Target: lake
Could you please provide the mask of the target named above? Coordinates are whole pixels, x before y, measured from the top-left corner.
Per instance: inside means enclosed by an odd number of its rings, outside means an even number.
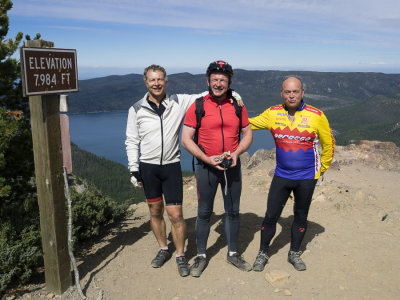
[[[127,166],[127,159],[125,149],[125,133],[128,111],[124,112],[117,112],[98,113],[84,114],[79,114],[69,115],[71,140],[81,148],[102,157],[122,164]],[[274,149],[274,141],[269,131],[261,130],[259,131],[254,131],[254,137],[253,142],[248,151],[251,156],[259,149]],[[192,170],[192,156],[186,150],[181,147],[181,164],[183,170]],[[249,113],[250,117],[254,116]]]

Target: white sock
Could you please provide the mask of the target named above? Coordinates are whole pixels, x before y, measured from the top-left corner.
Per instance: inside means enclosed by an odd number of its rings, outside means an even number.
[[[164,246],[166,247],[160,247],[160,250],[167,251],[168,251],[168,246]]]
[[[201,256],[205,258],[206,258],[206,254],[199,254],[196,256]]]
[[[229,256],[231,256],[237,253],[236,251],[229,251]]]

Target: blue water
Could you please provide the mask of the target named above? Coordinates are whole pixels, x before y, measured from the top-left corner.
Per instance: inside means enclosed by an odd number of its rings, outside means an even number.
[[[126,123],[128,111],[124,112],[113,112],[89,114],[83,114],[69,115],[70,123],[71,141],[83,149],[110,160],[121,163],[127,167],[127,159],[125,149],[125,135]],[[274,146],[274,141],[269,131],[253,131],[254,137],[253,142],[248,151],[250,155],[254,154],[258,149],[272,149]],[[186,150],[181,147],[181,164],[183,170],[192,170],[192,156]]]

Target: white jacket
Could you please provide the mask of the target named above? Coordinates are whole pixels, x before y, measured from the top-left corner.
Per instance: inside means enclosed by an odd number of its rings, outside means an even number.
[[[208,91],[202,94],[190,95],[187,94],[167,95],[162,103],[166,108],[161,117],[152,109],[147,100],[148,93],[140,100],[135,103],[129,110],[126,132],[126,140],[125,142],[128,160],[128,167],[131,172],[138,171],[139,167],[139,161],[146,163],[162,165],[168,164],[180,161],[179,134],[186,112],[189,107],[197,98],[207,95]]]

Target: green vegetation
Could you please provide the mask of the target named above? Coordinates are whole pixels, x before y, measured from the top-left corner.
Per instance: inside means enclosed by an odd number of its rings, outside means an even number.
[[[182,172],[182,176],[185,177],[190,177],[195,175],[196,174],[192,171],[183,170]]]
[[[391,98],[400,91],[400,74],[366,73],[313,72],[307,71],[249,71],[236,69],[233,80],[232,87],[241,94],[249,111],[261,112],[270,106],[281,103],[280,92],[282,80],[289,75],[296,75],[301,77],[305,83],[306,93],[305,97],[307,101],[322,109],[328,106],[336,108],[362,102],[375,95],[383,95]],[[146,91],[142,75],[136,74],[130,74],[121,76],[111,76],[79,81],[80,93],[70,94],[70,107],[72,113],[80,113],[123,110],[127,111],[133,103],[143,97]],[[207,89],[205,74],[194,75],[187,73],[168,75],[167,93],[200,93]]]
[[[0,123],[0,250],[0,296],[9,285],[18,278],[17,282],[26,282],[32,274],[32,269],[41,263],[41,247],[39,231],[39,219],[38,206],[34,187],[30,182],[34,169],[29,120],[25,117],[16,121],[9,112],[22,111],[26,117],[29,108],[26,102],[22,99],[19,66],[17,60],[11,58],[22,39],[23,33],[18,33],[15,39],[6,39],[9,23],[7,12],[13,6],[10,0],[0,0]]]
[[[400,103],[400,97],[393,98],[377,95],[359,104],[326,112],[328,118],[333,129],[338,132],[336,139],[338,144],[344,144],[353,143],[363,139],[368,140],[390,141],[400,145],[400,125],[399,121]]]
[[[23,38],[23,34],[19,33],[13,38],[7,38],[9,23],[7,13],[12,7],[11,0],[0,0],[0,221],[0,298],[7,289],[28,282],[37,269],[43,265],[41,245],[38,202],[36,192],[28,100],[22,97],[20,66],[17,60],[12,58]],[[400,126],[398,117],[400,110],[399,89],[400,75],[391,75],[376,73],[327,73],[305,72],[255,71],[236,70],[233,87],[241,94],[249,110],[260,112],[269,106],[281,102],[279,91],[283,77],[290,74],[301,75],[306,85],[306,98],[314,105],[320,108],[330,107],[326,112],[333,128],[339,132],[337,140],[340,145],[361,139],[372,139],[393,141],[400,146]],[[71,192],[74,229],[73,236],[76,249],[93,236],[100,234],[103,229],[125,217],[128,204],[144,201],[143,190],[134,190],[129,181],[129,172],[124,166],[95,156],[73,145],[72,149],[74,173],[80,177],[77,181],[89,183],[82,192],[77,192],[76,187],[71,187]],[[142,97],[145,92],[142,75],[110,76],[109,77],[80,81],[80,92],[70,96],[72,112],[83,112],[125,110],[136,100]],[[205,76],[182,73],[169,76],[168,89],[169,93],[197,93],[206,89]],[[14,117],[12,112],[22,111],[22,118]],[[193,175],[185,172],[184,176]]]
[[[0,0],[0,221],[0,299],[8,289],[28,282],[43,263],[41,244],[39,217],[39,210],[36,192],[32,145],[32,138],[30,129],[29,106],[28,100],[22,97],[20,66],[17,60],[12,57],[22,40],[23,33],[18,33],[14,39],[7,39],[9,20],[6,13],[12,8],[12,2],[8,0]],[[73,230],[73,238],[76,242],[75,247],[81,246],[82,242],[99,233],[107,226],[123,218],[127,214],[126,205],[120,205],[109,197],[105,196],[90,184],[83,193],[77,193],[74,188],[71,188],[73,219],[75,226]],[[41,37],[37,33],[36,38]]]
[[[337,143],[342,145],[362,139],[374,139],[384,141],[392,141],[399,145],[399,125],[395,115],[400,115],[400,109],[396,102],[400,94],[400,74],[366,73],[313,72],[301,71],[249,71],[236,69],[233,80],[232,87],[241,94],[249,111],[260,113],[270,106],[281,103],[280,91],[282,80],[289,75],[296,75],[302,78],[306,89],[305,102],[322,110],[326,113],[333,128],[338,131]],[[80,92],[70,96],[70,101],[71,112],[82,112],[126,110],[136,101],[142,97],[146,91],[143,81],[142,75],[135,74],[120,76],[111,76],[79,81]],[[187,73],[168,75],[167,92],[171,94],[176,93],[199,93],[207,89],[205,74],[194,75]],[[384,102],[379,97],[386,97]]]
[[[121,204],[129,204],[141,202],[145,200],[143,189],[134,189],[132,184],[130,182],[130,175],[129,171],[126,167],[119,163],[108,160],[103,157],[99,157],[78,147],[74,144],[72,144],[72,149],[73,173],[91,183],[102,192]]]
[[[143,189],[135,189],[131,183],[129,171],[124,165],[95,155],[80,148],[74,144],[71,145],[73,168],[73,174],[89,182],[104,194],[107,195],[120,204],[131,204],[145,201],[145,198]],[[194,175],[194,172],[190,171],[182,171],[183,177],[189,177]]]
[[[88,241],[91,237],[99,235],[106,226],[110,224],[114,224],[127,216],[127,205],[119,205],[112,199],[104,195],[94,187],[89,187],[81,193],[78,193],[74,187],[71,190],[72,214],[73,218],[73,239],[75,243],[74,246],[76,248]]]

